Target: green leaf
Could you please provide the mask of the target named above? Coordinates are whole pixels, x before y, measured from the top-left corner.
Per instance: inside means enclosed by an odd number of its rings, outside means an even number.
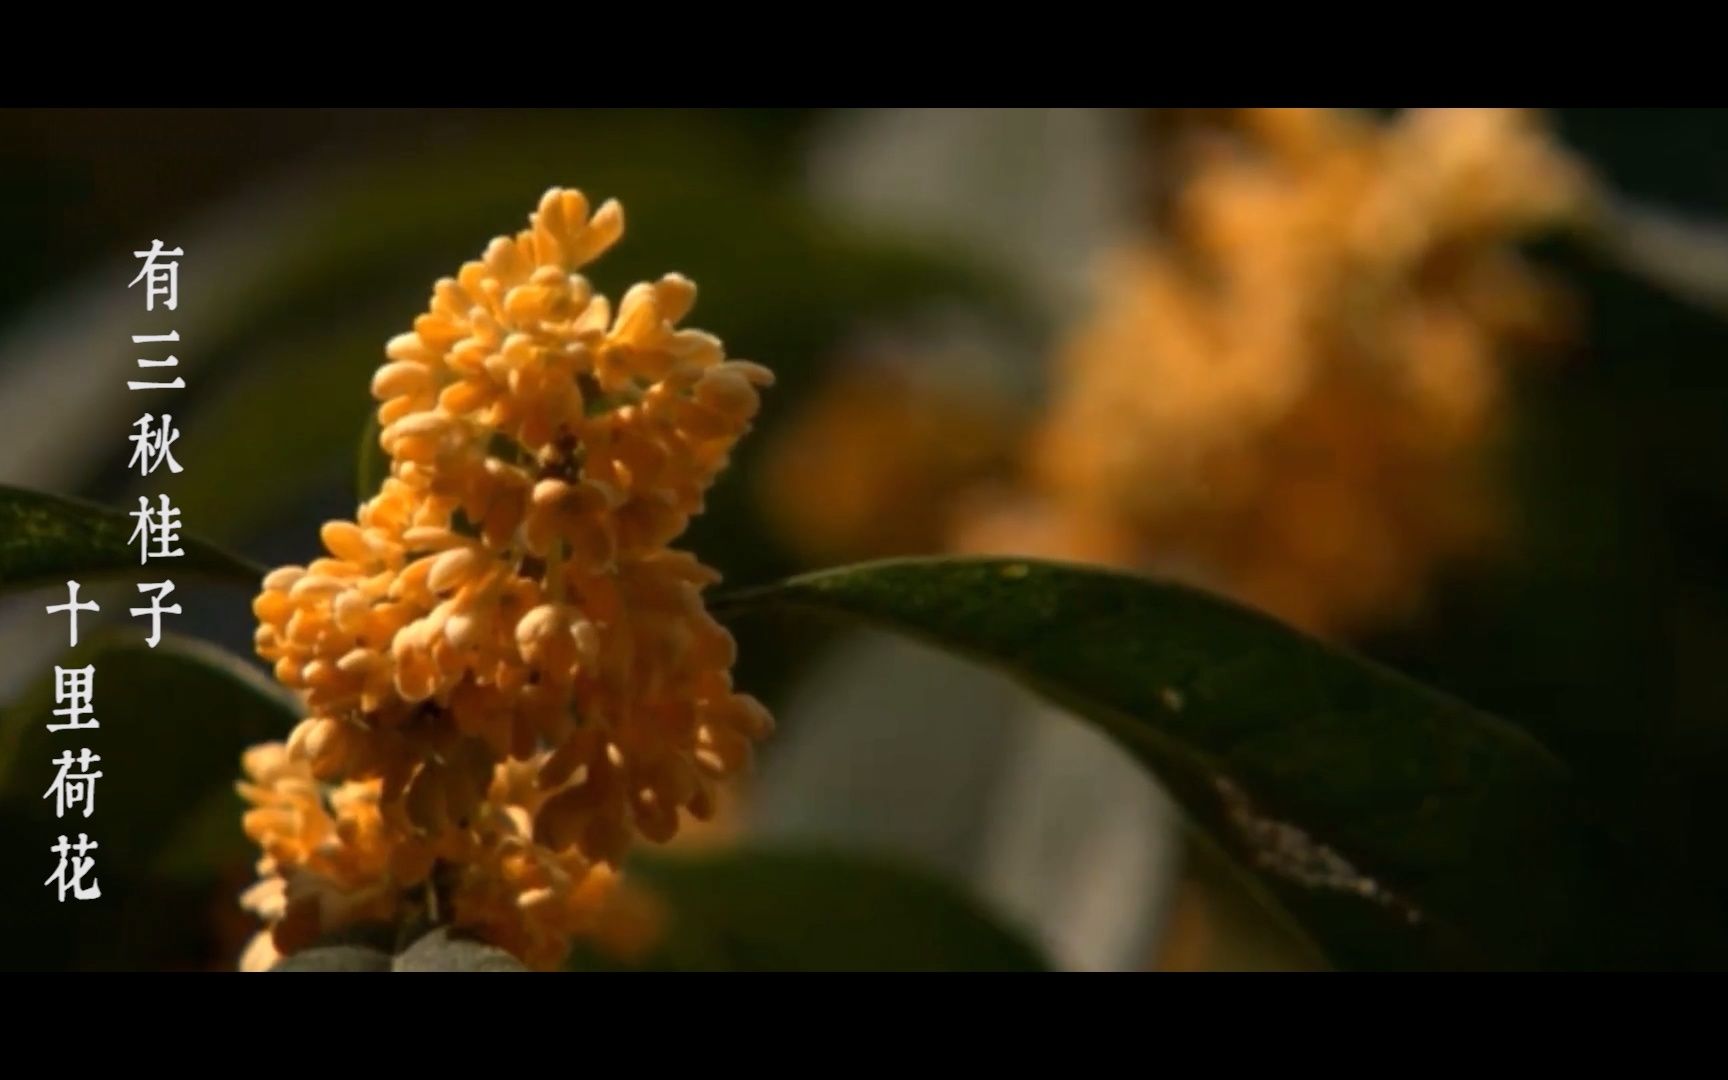
[[[349,927],[329,934],[317,943],[277,962],[269,971],[278,972],[319,971],[436,972],[520,972],[529,970],[508,952],[442,926],[433,927],[399,951],[391,948],[398,931],[395,927],[374,924]]]
[[[1045,968],[1034,949],[953,888],[924,874],[871,857],[820,852],[755,850],[703,857],[640,857],[629,866],[630,881],[662,904],[668,918],[661,939],[649,955],[625,966],[583,948],[571,959],[571,969],[851,971],[1027,971]]]
[[[87,576],[135,573],[141,569],[137,548],[130,539],[136,523],[128,513],[60,496],[0,485],[0,589],[12,589]],[[263,568],[210,544],[189,537],[180,542],[185,554],[173,562],[175,574],[197,574],[255,586],[264,573]]]
[[[1195,590],[1098,569],[1016,559],[896,559],[817,573],[719,600],[721,614],[785,605],[845,616],[906,633],[989,664],[1097,726],[1147,766],[1182,805],[1198,831],[1228,854],[1262,898],[1287,910],[1337,966],[1363,968],[1718,966],[1728,960],[1723,917],[1619,840],[1587,803],[1569,769],[1522,730],[1254,612]]]
[[[154,650],[137,638],[109,635],[87,642],[60,661],[61,666],[93,666],[94,730],[49,732],[55,696],[53,670],[0,713],[0,806],[6,807],[6,819],[45,849],[60,832],[84,830],[101,844],[100,867],[194,878],[251,853],[240,829],[241,802],[233,790],[243,750],[256,743],[285,737],[302,714],[293,699],[259,670],[206,643],[165,635]],[[61,753],[87,748],[101,757],[92,815],[86,820],[77,809],[58,819],[53,799],[43,797],[59,770],[51,763]]]
[[[390,969],[399,972],[518,972],[529,970],[506,950],[461,935],[445,927],[438,927],[420,938],[394,958]]]
[[[388,953],[364,945],[352,944],[337,944],[307,948],[285,958],[270,968],[270,972],[387,972],[392,970],[392,959]]]
[[[615,301],[630,285],[676,269],[702,284],[703,298],[694,323],[720,335],[735,355],[769,360],[780,378],[777,401],[788,402],[799,374],[860,318],[919,310],[929,303],[963,297],[1010,311],[1015,297],[1001,279],[938,244],[910,242],[840,225],[786,192],[800,183],[792,166],[765,178],[761,141],[745,124],[632,113],[507,117],[432,147],[394,147],[317,182],[327,185],[297,213],[292,238],[269,251],[257,277],[227,303],[204,342],[198,368],[208,392],[182,424],[183,444],[225,465],[220,471],[189,469],[162,487],[212,536],[230,542],[279,520],[282,509],[354,474],[351,440],[364,412],[377,408],[367,389],[386,342],[422,311],[433,282],[479,254],[490,237],[516,232],[550,183],[574,183],[595,199],[618,196],[630,215],[627,240],[585,272]],[[454,154],[496,165],[464,177],[440,176],[436,164]],[[742,222],[755,258],[735,257]],[[819,264],[824,273],[788,275],[784,267]],[[700,178],[679,165],[695,158],[705,162]],[[236,474],[260,481],[234,484]]]
[[[137,638],[93,637],[58,662],[63,666],[94,665],[95,730],[47,732],[54,705],[53,668],[0,711],[0,863],[11,870],[0,882],[0,967],[39,970],[153,970],[207,962],[231,965],[239,945],[226,936],[249,919],[238,910],[238,894],[252,879],[257,850],[241,833],[242,802],[234,790],[242,751],[251,744],[284,737],[300,714],[287,694],[253,667],[205,643],[165,636],[154,650]],[[62,902],[44,882],[56,865],[50,848],[61,834],[74,840],[81,831],[98,844],[92,875],[103,893],[97,900]],[[93,813],[86,819],[78,807],[57,818],[54,798],[45,797],[58,772],[56,757],[86,748],[99,756]]]
[[[363,504],[377,495],[389,473],[389,459],[384,453],[379,442],[381,432],[375,412],[369,412],[362,429],[356,464],[356,489],[357,501]]]

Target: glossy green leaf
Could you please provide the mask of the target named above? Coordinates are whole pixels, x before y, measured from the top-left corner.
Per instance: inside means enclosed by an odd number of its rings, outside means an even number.
[[[388,972],[392,970],[392,959],[389,954],[377,949],[357,944],[333,944],[304,949],[280,961],[269,970],[273,972]]]
[[[1728,960],[1723,918],[1623,844],[1587,803],[1568,767],[1522,730],[1364,660],[1297,633],[1264,616],[1195,590],[1093,568],[1005,559],[908,559],[824,571],[720,600],[722,613],[791,606],[864,620],[988,663],[1104,730],[1158,776],[1202,835],[1225,851],[1264,898],[1282,906],[1339,966],[1365,968],[1719,966]]]
[[[375,412],[369,412],[362,429],[356,464],[356,495],[358,503],[365,503],[378,493],[389,474],[389,460],[379,444],[380,429]]]
[[[249,853],[239,822],[242,805],[233,791],[244,749],[259,742],[285,738],[301,714],[292,698],[258,669],[209,644],[166,635],[154,649],[136,637],[109,636],[86,643],[58,663],[63,667],[91,665],[94,714],[99,728],[50,732],[55,702],[53,670],[0,714],[0,798],[11,824],[51,843],[56,830],[86,829],[103,844],[102,866],[148,872],[163,868],[190,876]],[[43,797],[58,771],[52,762],[58,755],[87,747],[101,758],[92,816],[57,818],[54,800]]]
[[[509,953],[497,947],[464,936],[445,927],[438,927],[421,937],[399,953],[391,962],[391,970],[398,972],[488,972],[527,971],[526,967]]]
[[[813,851],[748,850],[713,856],[640,857],[630,865],[631,881],[656,899],[667,915],[661,938],[650,954],[625,967],[650,970],[901,971],[1031,971],[1045,968],[1035,949],[954,888],[923,873],[873,857]],[[575,970],[600,970],[622,966],[584,949],[570,963]]]
[[[617,196],[629,213],[626,240],[583,272],[615,300],[632,284],[675,269],[701,283],[702,298],[692,323],[719,334],[736,355],[768,361],[780,377],[779,402],[791,400],[793,384],[858,320],[962,296],[1011,310],[1012,292],[1002,281],[941,247],[843,227],[786,192],[795,172],[764,181],[761,140],[745,126],[629,112],[502,117],[451,142],[390,148],[345,174],[316,177],[320,196],[298,209],[291,241],[255,254],[262,264],[255,282],[229,303],[202,347],[196,370],[206,391],[183,421],[184,446],[225,465],[221,471],[190,469],[161,484],[208,533],[227,542],[273,522],[289,506],[352,474],[351,439],[372,403],[367,389],[386,342],[422,311],[433,282],[479,254],[491,237],[519,229],[543,192],[554,183],[574,184],[598,201]],[[453,155],[494,165],[459,177],[435,166]],[[785,268],[818,264],[823,274],[788,274]],[[705,163],[699,176],[680,165],[697,158]],[[749,240],[751,258],[738,258],[739,239]]]
[[[86,577],[135,573],[141,569],[138,548],[131,538],[136,522],[127,512],[50,494],[0,485],[0,589],[17,588]],[[186,553],[173,562],[175,574],[192,574],[229,580],[254,586],[263,575],[264,569],[215,546],[193,538],[184,538],[179,545]]]
[[[257,742],[284,738],[300,714],[289,697],[255,668],[207,644],[165,636],[154,650],[135,637],[95,637],[56,662],[62,666],[93,665],[94,730],[49,732],[55,705],[53,668],[0,713],[0,864],[12,869],[0,884],[0,936],[11,944],[0,952],[0,967],[45,970],[154,970],[201,961],[230,966],[244,939],[248,918],[237,908],[240,891],[250,882],[257,850],[241,833],[242,802],[234,790],[243,749]],[[50,848],[61,834],[75,840],[82,832],[98,844],[92,875],[103,894],[94,900],[62,902],[44,882],[56,866]],[[87,748],[100,757],[91,814],[71,806],[62,818],[49,791],[58,773],[57,757]]]
[[[368,924],[348,927],[330,934],[311,946],[282,959],[268,970],[275,972],[520,972],[529,970],[508,952],[443,926],[420,929]],[[397,947],[398,941],[407,941],[405,947]]]

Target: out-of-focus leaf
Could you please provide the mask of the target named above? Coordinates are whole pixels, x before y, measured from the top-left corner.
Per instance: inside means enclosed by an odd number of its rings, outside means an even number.
[[[280,961],[269,970],[273,972],[388,972],[392,970],[392,959],[388,953],[368,946],[353,944],[337,944],[304,949]]]
[[[7,809],[8,827],[40,837],[44,851],[58,833],[85,831],[101,844],[99,867],[146,874],[169,862],[187,876],[199,870],[205,874],[248,851],[239,823],[242,804],[232,791],[243,750],[255,742],[284,738],[301,714],[290,697],[255,668],[208,644],[165,635],[154,650],[137,638],[111,636],[84,644],[60,664],[67,667],[91,665],[95,729],[49,732],[46,725],[57,722],[53,671],[0,713],[0,801]],[[54,799],[43,797],[57,774],[54,758],[86,748],[99,756],[93,813],[86,819],[79,808],[58,819]],[[214,815],[213,827],[191,830],[193,822]],[[197,837],[200,850],[173,846]]]
[[[281,960],[268,970],[275,972],[326,971],[403,972],[519,972],[528,970],[517,959],[502,949],[468,937],[445,926],[434,927],[398,951],[392,947],[398,931],[390,926],[367,925],[347,928],[327,936],[314,945]]]
[[[399,972],[483,972],[527,971],[526,967],[512,955],[500,948],[454,933],[447,927],[439,927],[424,935],[397,955],[391,963],[391,970]]]
[[[699,857],[641,857],[631,865],[632,882],[659,902],[665,917],[661,938],[649,954],[628,967],[651,970],[910,971],[1029,971],[1045,969],[1034,949],[953,888],[925,874],[871,857],[822,852],[760,850]],[[574,970],[600,970],[621,966],[582,948],[570,963]]]
[[[0,952],[0,967],[45,970],[151,970],[196,963],[231,964],[246,930],[237,902],[256,852],[240,832],[242,804],[233,789],[245,746],[285,735],[300,713],[265,676],[211,645],[165,636],[154,650],[138,639],[113,636],[88,640],[59,663],[63,666],[93,665],[94,730],[47,732],[55,706],[53,670],[0,712],[0,864],[12,869],[0,883],[0,935],[11,944]],[[102,892],[98,899],[62,901],[45,881],[57,866],[50,849],[63,834],[75,843],[81,832],[94,841],[92,878]],[[49,790],[59,771],[54,759],[87,748],[99,756],[91,816],[76,806],[59,818]]]
[[[18,588],[67,579],[137,572],[140,568],[137,546],[130,539],[137,522],[128,513],[70,498],[0,485],[0,589]],[[176,574],[198,574],[255,586],[264,569],[215,546],[192,538],[184,538],[179,545],[186,553],[172,564]]]
[[[1624,268],[1692,302],[1728,314],[1728,224],[1715,220],[1696,220],[1628,199],[1606,200],[1598,242]]]
[[[821,572],[737,595],[718,606],[728,612],[783,604],[863,619],[995,665],[1034,690],[1100,726],[1149,767],[1184,807],[1199,832],[1226,851],[1266,898],[1284,906],[1338,966],[1364,968],[1718,966],[1728,957],[1721,917],[1621,843],[1584,799],[1567,767],[1526,733],[1392,672],[1316,641],[1258,614],[1191,589],[1097,569],[1004,559],[907,559]]]
[[[380,430],[375,413],[369,413],[363,426],[358,452],[356,474],[356,488],[357,500],[363,504],[378,492],[388,475],[389,461],[379,444]]]
[[[490,237],[519,229],[542,192],[557,183],[578,186],[595,201],[617,196],[630,221],[624,241],[584,272],[615,299],[631,284],[675,269],[699,281],[703,295],[691,323],[719,334],[735,354],[767,362],[781,376],[780,402],[829,345],[855,321],[957,297],[982,298],[1006,311],[1010,299],[1001,281],[939,248],[839,228],[782,191],[797,174],[764,178],[760,136],[743,126],[666,114],[584,113],[505,118],[440,145],[400,145],[325,181],[331,188],[296,225],[292,242],[259,254],[271,263],[200,346],[200,392],[183,423],[184,446],[226,465],[220,473],[192,468],[162,484],[188,516],[222,539],[243,536],[352,467],[349,442],[366,409],[368,383],[389,337],[409,327],[437,279],[478,255]],[[431,165],[453,156],[494,164],[458,177]],[[790,272],[816,263],[822,273]],[[682,166],[701,159],[699,175]],[[256,480],[236,485],[233,474]]]

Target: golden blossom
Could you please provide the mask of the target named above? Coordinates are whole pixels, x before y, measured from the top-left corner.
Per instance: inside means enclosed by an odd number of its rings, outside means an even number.
[[[364,881],[362,912],[374,917],[441,864],[453,869],[455,917],[530,960],[556,963],[635,835],[664,842],[678,830],[681,812],[705,819],[715,809],[718,783],[743,769],[772,722],[763,706],[732,688],[733,639],[706,611],[701,594],[719,575],[671,544],[683,531],[756,413],[767,369],[728,358],[714,336],[676,326],[694,304],[695,285],[676,274],[629,289],[616,309],[577,271],[620,239],[624,215],[615,201],[592,212],[580,192],[552,189],[517,236],[494,239],[481,257],[435,285],[429,309],[389,345],[371,384],[391,474],[351,521],[327,522],[320,534],[327,556],[268,574],[254,603],[257,648],[282,683],[303,693],[309,713],[282,749],[254,751],[274,766],[245,790],[256,805],[247,825],[290,895],[284,905],[253,898],[285,950],[304,944],[293,923],[296,887],[319,898],[318,930],[349,919],[346,900]],[[326,810],[314,809],[319,784],[334,784]]]
[[[1182,575],[1323,633],[1348,633],[1413,610],[1437,564],[1480,551],[1493,535],[1496,515],[1483,457],[1500,418],[1508,362],[1525,347],[1550,342],[1565,321],[1561,296],[1517,254],[1515,242],[1545,228],[1574,226],[1589,214],[1593,198],[1587,175],[1521,110],[1411,110],[1390,123],[1335,110],[1249,109],[1189,146],[1164,237],[1120,250],[1108,265],[1095,309],[1065,344],[1052,368],[1054,401],[1026,450],[1026,487],[1019,499],[999,502],[961,528],[958,547],[1002,551],[1081,537],[1084,557]]]

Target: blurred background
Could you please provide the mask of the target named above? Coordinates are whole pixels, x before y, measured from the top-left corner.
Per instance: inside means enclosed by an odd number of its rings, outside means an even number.
[[[188,529],[270,565],[306,560],[324,519],[351,515],[370,373],[441,277],[521,222],[543,190],[564,184],[625,204],[626,239],[588,273],[607,294],[675,269],[702,289],[690,321],[779,375],[759,421],[683,544],[741,586],[824,565],[914,553],[1015,552],[1173,576],[1225,593],[1388,663],[1525,726],[1570,762],[1639,835],[1728,902],[1718,831],[1728,794],[1702,782],[1728,758],[1728,324],[1728,112],[1713,110],[1148,110],[782,111],[0,111],[0,221],[14,254],[0,263],[0,482],[126,506],[143,490],[169,492]],[[1086,970],[1306,969],[1319,961],[1190,844],[1166,798],[1110,744],[992,675],[899,640],[759,617],[739,625],[741,686],[766,700],[781,723],[733,806],[681,846],[797,842],[876,851],[954,881],[1040,944],[1057,967]],[[251,928],[234,901],[252,874],[231,785],[247,735],[160,701],[108,771],[202,787],[192,811],[114,855],[101,904],[58,906],[40,883],[51,838],[37,805],[48,765],[16,753],[60,648],[62,588],[0,599],[0,924],[0,967],[230,969]],[[170,330],[188,389],[172,398],[181,476],[128,474],[133,334]],[[249,596],[186,583],[177,629],[250,657]],[[157,239],[182,249],[179,310],[145,315],[132,254]],[[110,613],[134,602],[121,591],[89,589]]]

